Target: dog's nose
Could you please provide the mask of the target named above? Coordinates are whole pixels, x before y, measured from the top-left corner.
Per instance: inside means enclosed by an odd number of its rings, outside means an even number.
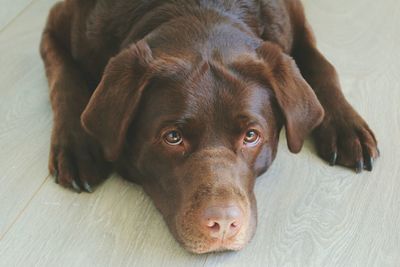
[[[207,207],[204,211],[202,215],[202,226],[206,233],[210,235],[210,237],[217,238],[223,240],[230,238],[236,235],[239,231],[242,225],[243,218],[243,214],[241,210],[238,206],[232,205],[227,206],[213,206]]]

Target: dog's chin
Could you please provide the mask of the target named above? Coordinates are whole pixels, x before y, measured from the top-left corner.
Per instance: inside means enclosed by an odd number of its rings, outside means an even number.
[[[198,247],[187,246],[183,245],[185,249],[192,253],[197,254],[203,254],[216,252],[218,252],[238,251],[245,247],[248,242],[243,243],[221,244],[221,242],[216,242],[213,244],[209,244],[204,246]]]

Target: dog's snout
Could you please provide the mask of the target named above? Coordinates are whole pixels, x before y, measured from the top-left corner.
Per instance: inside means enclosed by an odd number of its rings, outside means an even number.
[[[212,238],[216,238],[221,240],[225,240],[234,237],[239,231],[242,225],[243,221],[243,213],[239,207],[235,205],[223,206],[225,205],[213,205],[215,206],[210,206],[204,209],[201,220],[204,232]]]

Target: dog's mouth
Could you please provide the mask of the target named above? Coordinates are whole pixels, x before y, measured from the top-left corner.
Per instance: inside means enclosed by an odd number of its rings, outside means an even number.
[[[183,243],[183,246],[189,251],[196,254],[202,254],[214,252],[237,251],[238,251],[245,247],[249,241],[249,240],[244,241],[233,239],[225,239],[227,240],[221,239],[211,239],[213,240],[209,240],[193,244]]]

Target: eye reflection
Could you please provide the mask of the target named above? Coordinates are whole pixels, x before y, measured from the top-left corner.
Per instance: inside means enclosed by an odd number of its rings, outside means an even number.
[[[167,132],[164,136],[164,140],[167,144],[175,146],[181,144],[183,140],[180,132],[176,130],[174,130]]]
[[[244,137],[244,139],[243,141],[245,145],[255,145],[259,142],[260,138],[260,136],[257,130],[252,129],[248,131],[247,131]]]

